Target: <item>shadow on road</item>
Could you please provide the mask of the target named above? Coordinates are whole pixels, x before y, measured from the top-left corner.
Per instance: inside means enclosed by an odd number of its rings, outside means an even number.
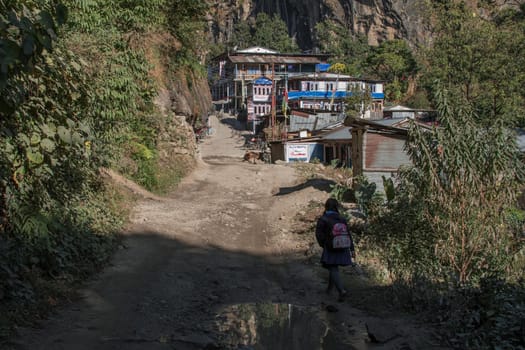
[[[242,131],[246,131],[245,126],[244,124],[239,121],[234,117],[230,117],[221,118],[220,121],[223,124],[227,125],[233,129],[233,130]]]
[[[335,185],[335,181],[324,179],[316,178],[314,179],[310,179],[303,183],[294,186],[288,187],[281,187],[278,192],[273,195],[278,196],[287,195],[297,191],[300,191],[306,188],[311,187],[324,192],[330,193],[332,190],[331,186]]]
[[[366,331],[359,319],[343,321],[348,315],[341,313],[328,315],[324,304],[319,304],[319,292],[325,288],[317,280],[305,279],[303,264],[291,255],[287,260],[254,255],[238,251],[229,251],[217,246],[195,246],[151,232],[134,233],[125,240],[126,248],[118,251],[113,264],[82,291],[83,297],[43,324],[41,329],[21,329],[19,338],[11,343],[12,349],[172,349],[186,350],[207,349],[334,349],[368,349]]]

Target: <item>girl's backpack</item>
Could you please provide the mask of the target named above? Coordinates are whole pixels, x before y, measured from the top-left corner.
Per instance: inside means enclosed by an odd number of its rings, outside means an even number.
[[[326,243],[326,248],[333,250],[341,250],[350,248],[352,245],[352,239],[348,230],[346,222],[337,217],[322,217],[328,223],[330,228]]]

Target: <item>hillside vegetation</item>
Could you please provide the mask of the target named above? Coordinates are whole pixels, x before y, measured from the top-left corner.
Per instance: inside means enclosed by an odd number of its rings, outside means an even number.
[[[332,196],[342,199],[347,192],[353,193],[367,219],[365,225],[357,227],[360,252],[366,257],[379,281],[389,286],[390,296],[397,304],[411,311],[428,315],[431,321],[444,326],[443,342],[457,349],[519,349],[525,347],[525,287],[523,283],[525,267],[524,213],[517,200],[524,188],[525,170],[522,154],[517,145],[515,127],[525,127],[525,61],[525,5],[514,3],[506,6],[490,1],[469,2],[446,0],[428,3],[428,16],[432,23],[432,45],[428,47],[413,47],[404,39],[386,40],[373,47],[369,45],[364,37],[351,35],[347,28],[330,19],[317,24],[316,33],[320,50],[331,54],[332,67],[354,76],[372,77],[386,81],[387,103],[408,103],[411,107],[436,110],[440,126],[424,132],[414,124],[410,130],[406,149],[413,163],[413,167],[401,168],[395,181],[385,181],[386,197],[374,192],[376,187],[365,179],[346,179],[332,188]],[[239,23],[234,32],[232,45],[246,46],[246,26]],[[352,189],[347,186],[352,182],[357,185]]]
[[[250,25],[236,24],[231,42],[211,49],[204,33],[207,10],[206,1],[180,0],[63,0],[0,0],[0,310],[0,336],[7,336],[16,325],[44,315],[48,306],[57,305],[73,284],[103,267],[113,252],[126,214],[122,204],[125,195],[102,179],[100,168],[111,168],[153,192],[161,193],[171,188],[193,165],[196,148],[191,126],[198,126],[210,107],[202,64],[207,52],[232,46],[245,47],[254,41],[264,46],[264,38],[272,37],[277,49],[297,51],[294,41],[282,34],[286,26],[274,16],[261,15]],[[433,28],[432,47],[413,47],[403,39],[386,40],[374,46],[329,19],[315,27],[320,49],[331,54],[341,73],[387,80],[385,91],[390,102],[437,110],[442,127],[423,132],[413,126],[406,146],[414,167],[400,169],[397,181],[385,181],[386,198],[375,194],[375,187],[365,179],[352,179],[333,187],[333,196],[342,195],[355,180],[355,199],[367,218],[357,234],[360,254],[375,263],[378,279],[390,287],[394,301],[414,312],[426,311],[435,323],[446,326],[444,341],[456,348],[490,348],[517,349],[525,347],[524,216],[516,201],[525,181],[523,160],[516,143],[514,127],[525,127],[525,5],[500,8],[491,1],[478,2],[486,11],[474,10],[465,1],[428,1]]]
[[[0,0],[0,308],[0,335],[7,335],[18,322],[40,315],[62,298],[64,288],[100,269],[113,252],[125,216],[120,202],[125,195],[103,181],[99,170],[104,167],[115,169],[151,191],[162,192],[174,185],[193,166],[195,147],[190,123],[196,123],[209,107],[209,99],[180,109],[186,114],[177,118],[170,100],[182,101],[177,93],[191,96],[193,87],[202,87],[203,72],[198,57],[201,44],[190,34],[201,28],[205,6],[191,1],[142,0],[109,2],[99,0],[59,1]],[[159,100],[159,91],[176,90],[171,97]]]
[[[376,73],[392,72],[386,92],[398,91],[400,102],[414,102],[417,97],[423,104],[415,107],[433,107],[437,112],[440,127],[425,131],[415,125],[410,128],[406,150],[414,166],[401,168],[396,180],[384,180],[385,197],[375,193],[375,185],[358,178],[355,197],[367,216],[366,226],[359,228],[360,248],[370,263],[376,264],[375,273],[389,288],[396,303],[414,312],[428,315],[429,319],[444,327],[443,340],[455,349],[522,349],[525,345],[525,290],[524,281],[525,261],[524,212],[517,199],[523,190],[525,179],[523,156],[517,146],[515,126],[524,127],[525,105],[523,90],[525,75],[523,67],[525,28],[525,6],[498,10],[490,4],[491,16],[483,18],[463,1],[442,1],[433,5],[434,28],[433,47],[412,49],[411,53],[418,63],[412,71],[394,69],[406,66],[406,46],[401,43],[382,43],[361,60],[364,71],[380,52]],[[343,54],[339,57],[352,63],[354,59]],[[409,91],[410,81],[414,86],[413,94]]]

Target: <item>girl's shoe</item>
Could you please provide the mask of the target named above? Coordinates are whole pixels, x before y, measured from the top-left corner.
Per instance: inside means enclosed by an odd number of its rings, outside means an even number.
[[[348,292],[346,290],[342,290],[344,291],[340,292],[338,300],[339,302],[343,302],[347,296]]]

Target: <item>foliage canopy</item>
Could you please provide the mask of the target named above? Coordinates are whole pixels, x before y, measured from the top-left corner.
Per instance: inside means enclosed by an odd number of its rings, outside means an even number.
[[[189,37],[188,28],[201,30],[206,7],[205,2],[184,0],[120,0],[109,3],[101,0],[42,0],[1,0],[0,5],[0,306],[8,305],[14,313],[0,316],[0,326],[15,324],[4,320],[17,315],[17,310],[24,305],[31,305],[43,296],[38,288],[42,281],[74,281],[95,271],[105,263],[114,248],[116,231],[122,226],[122,219],[99,174],[100,167],[112,166],[151,190],[158,188],[158,164],[157,141],[162,118],[153,103],[158,86],[152,78],[151,59],[166,53],[173,41],[184,43],[184,50],[172,50],[176,54],[172,61],[162,56],[163,62],[175,63],[171,67],[176,70],[182,63],[197,68],[201,41]],[[159,33],[170,39],[160,48],[144,45],[143,40]]]
[[[259,46],[268,48],[285,53],[291,53],[298,52],[299,49],[294,39],[289,37],[288,30],[284,21],[276,15],[271,16],[265,13],[259,13],[254,22],[250,23],[241,21],[234,26],[233,35],[227,46],[231,48],[243,49],[253,46]]]
[[[435,5],[438,21],[434,46],[426,55],[426,71],[423,81],[433,97],[435,88],[432,82],[439,80],[447,85],[448,89],[464,97],[473,107],[479,122],[489,125],[501,117],[510,125],[525,125],[524,120],[525,93],[522,87],[525,82],[524,60],[525,54],[525,23],[522,18],[524,8],[505,10],[496,15],[494,20],[483,19],[475,14],[463,3],[447,2]]]

